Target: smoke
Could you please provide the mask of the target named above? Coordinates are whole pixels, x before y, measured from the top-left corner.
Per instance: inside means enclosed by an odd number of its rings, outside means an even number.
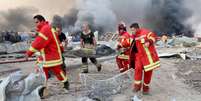
[[[194,31],[194,35],[200,37],[201,37],[201,16],[200,12],[201,8],[200,3],[201,5],[201,0],[194,0],[193,2],[188,0],[184,0],[185,2],[186,7],[190,10],[191,10],[192,14],[192,16],[188,19],[186,23],[191,25]]]
[[[0,29],[2,30],[6,30],[11,31],[9,30],[16,31],[30,31],[33,26],[33,14],[37,12],[37,10],[33,8],[29,7],[19,7],[21,8],[11,9],[7,10],[9,11],[4,11],[0,12],[0,19],[1,17],[0,24]]]
[[[193,36],[193,31],[190,25],[187,23],[185,22],[192,16],[192,12],[186,7],[184,0],[152,0],[150,4],[152,4],[147,7],[147,12],[146,16],[148,23],[149,26],[155,30],[159,32],[164,32],[170,34],[183,34],[189,36]]]
[[[63,31],[65,31],[74,32],[74,28],[73,30],[75,24],[77,20],[77,18],[78,10],[74,8],[70,9],[70,11],[67,11],[69,12],[62,17],[58,15],[54,15],[52,22],[52,25],[55,26],[59,26],[63,27]]]
[[[62,17],[57,15],[54,16],[53,23],[57,23],[59,22],[63,26],[65,30],[71,32],[75,31],[80,30],[82,23],[86,22],[86,21],[90,23],[94,29],[98,30],[104,33],[107,32],[114,32],[116,29],[117,25],[120,21],[124,21],[128,25],[134,22],[139,22],[140,24],[141,25],[149,28],[160,33],[164,32],[170,34],[174,33],[180,34],[184,34],[190,36],[192,36],[193,30],[191,27],[192,24],[188,23],[193,21],[195,20],[189,20],[192,16],[192,12],[190,8],[189,7],[188,9],[189,5],[185,0],[139,0],[141,1],[133,0],[76,0],[75,4],[77,5],[69,12]],[[194,19],[196,18],[191,18]]]
[[[76,0],[76,4],[75,8],[72,8],[70,12],[69,14],[69,12],[62,17],[57,15],[54,16],[52,24],[54,25],[58,25],[60,22],[60,25],[62,25],[64,30],[68,30],[68,32],[76,32],[81,30],[81,25],[86,22],[88,22],[92,29],[93,30],[97,30],[101,33],[115,31],[115,27],[117,23],[116,15],[115,14],[111,7],[111,1],[109,0]]]
[[[80,28],[80,26],[83,22],[88,20],[88,21],[94,28],[98,28],[103,30],[103,32],[111,31],[115,31],[114,25],[115,26],[117,21],[116,16],[111,7],[112,7],[111,2],[110,0],[77,0],[77,2],[76,3],[79,11],[78,14],[78,19],[75,24],[75,28],[78,29]]]

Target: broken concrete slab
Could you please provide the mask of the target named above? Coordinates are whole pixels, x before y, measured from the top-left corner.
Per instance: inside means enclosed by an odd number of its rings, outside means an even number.
[[[23,75],[22,72],[18,71],[18,72],[13,73],[7,77],[1,80],[3,81],[0,84],[0,101],[41,101],[39,94],[39,91],[42,87],[46,79],[44,73],[41,72],[37,73],[33,73],[27,76]]]

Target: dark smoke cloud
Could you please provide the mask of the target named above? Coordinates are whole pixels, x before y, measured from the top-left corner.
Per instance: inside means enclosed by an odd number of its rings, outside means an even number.
[[[63,16],[56,15],[54,16],[52,21],[52,25],[58,27],[58,26],[62,27],[64,31],[66,31],[73,32],[73,28],[75,24],[75,23],[77,20],[77,18],[78,10],[74,8],[73,8],[69,11],[68,12],[68,13]]]
[[[183,0],[152,0],[148,8],[147,7],[147,12],[146,16],[148,23],[149,26],[155,30],[159,32],[164,32],[170,34],[174,33],[179,34],[184,34],[188,36],[192,36],[193,32],[193,31],[189,25],[184,23],[191,17],[192,13],[191,14],[190,10],[185,7],[184,2]]]
[[[68,13],[64,16],[63,17],[59,16],[55,16],[53,20],[53,23],[58,23],[58,22],[62,24],[66,30],[70,32],[80,30],[80,28],[81,24],[87,21],[91,24],[94,29],[97,29],[102,32],[113,32],[116,30],[117,24],[121,21],[122,21],[126,22],[127,26],[134,22],[138,22],[143,26],[150,28],[155,31],[160,32],[160,33],[165,32],[170,34],[175,33],[179,34],[183,33],[189,36],[192,36],[193,31],[189,25],[185,22],[192,16],[191,12],[187,7],[186,3],[182,0],[76,0],[76,4],[75,8],[71,12],[67,11]]]
[[[38,11],[34,8],[30,7],[20,7],[22,8],[10,9],[8,11],[0,12],[0,19],[1,17],[0,24],[0,29],[2,30],[6,30],[11,31],[9,30],[16,31],[29,31],[33,28],[33,24],[34,24],[32,17],[33,19],[33,14],[37,12]]]

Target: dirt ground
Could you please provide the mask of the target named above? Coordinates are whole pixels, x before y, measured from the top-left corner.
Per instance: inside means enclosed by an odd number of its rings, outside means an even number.
[[[171,59],[161,59],[161,64],[162,64],[161,68],[155,71],[153,77],[151,85],[151,94],[145,96],[140,93],[135,94],[131,90],[131,86],[129,86],[119,94],[113,95],[110,97],[110,101],[131,101],[131,98],[136,95],[141,99],[144,101],[174,101],[174,99],[177,101],[201,101],[201,94],[200,96],[201,88],[201,69],[200,67],[201,61],[191,61],[189,60],[183,61],[180,59],[173,59],[169,58]],[[54,78],[49,79],[49,96],[42,100],[43,101],[79,101],[78,98],[84,95],[86,92],[80,85],[79,77],[81,60],[80,59],[66,58],[66,63],[68,67],[68,71],[70,80],[71,87],[69,92],[64,92],[62,88],[60,83]],[[34,62],[25,62],[25,63],[3,64],[0,65],[1,70],[0,71],[0,77],[4,77],[8,75],[12,72],[17,70],[21,70],[26,74],[27,74],[34,71]],[[112,76],[118,74],[118,70],[113,57],[109,58],[100,60],[103,66],[103,70],[99,73],[97,71],[95,67],[96,66],[90,65],[89,70],[89,74],[95,74],[101,76]]]

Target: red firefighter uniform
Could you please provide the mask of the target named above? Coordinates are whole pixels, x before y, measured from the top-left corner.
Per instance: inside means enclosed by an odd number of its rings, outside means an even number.
[[[156,39],[156,37],[155,33],[148,31],[150,30],[144,29],[140,29],[136,31],[135,37],[135,41],[136,42],[132,43],[131,50],[131,56],[129,57],[134,58],[133,61],[130,62],[134,62],[135,66],[135,73],[134,78],[135,80],[134,85],[134,89],[135,91],[139,91],[141,88],[143,82],[143,92],[145,93],[149,93],[149,85],[151,81],[152,73],[152,71],[160,66],[160,62],[155,48],[154,43]],[[149,43],[148,47],[147,45],[146,47],[145,43]],[[142,80],[142,78],[143,76],[144,78],[144,80]],[[144,72],[144,76],[143,75]]]
[[[63,71],[62,71],[61,67],[62,61],[62,57],[61,53],[63,50],[63,48],[61,48],[60,42],[59,40],[56,32],[55,29],[51,28],[51,26],[47,23],[49,22],[46,22],[39,26],[38,27],[38,35],[32,43],[30,48],[29,49],[26,54],[30,57],[34,53],[39,51],[41,55],[41,56],[38,60],[39,62],[43,62],[43,69],[45,73],[47,79],[48,77],[48,71],[50,71],[54,72],[54,73],[59,80],[63,82],[67,82],[67,78]]]
[[[129,59],[130,49],[131,43],[130,38],[131,38],[129,33],[125,32],[123,32],[119,37],[117,48],[118,52],[119,52],[117,56],[116,57],[116,61],[119,68],[120,72],[123,72],[129,69]]]

